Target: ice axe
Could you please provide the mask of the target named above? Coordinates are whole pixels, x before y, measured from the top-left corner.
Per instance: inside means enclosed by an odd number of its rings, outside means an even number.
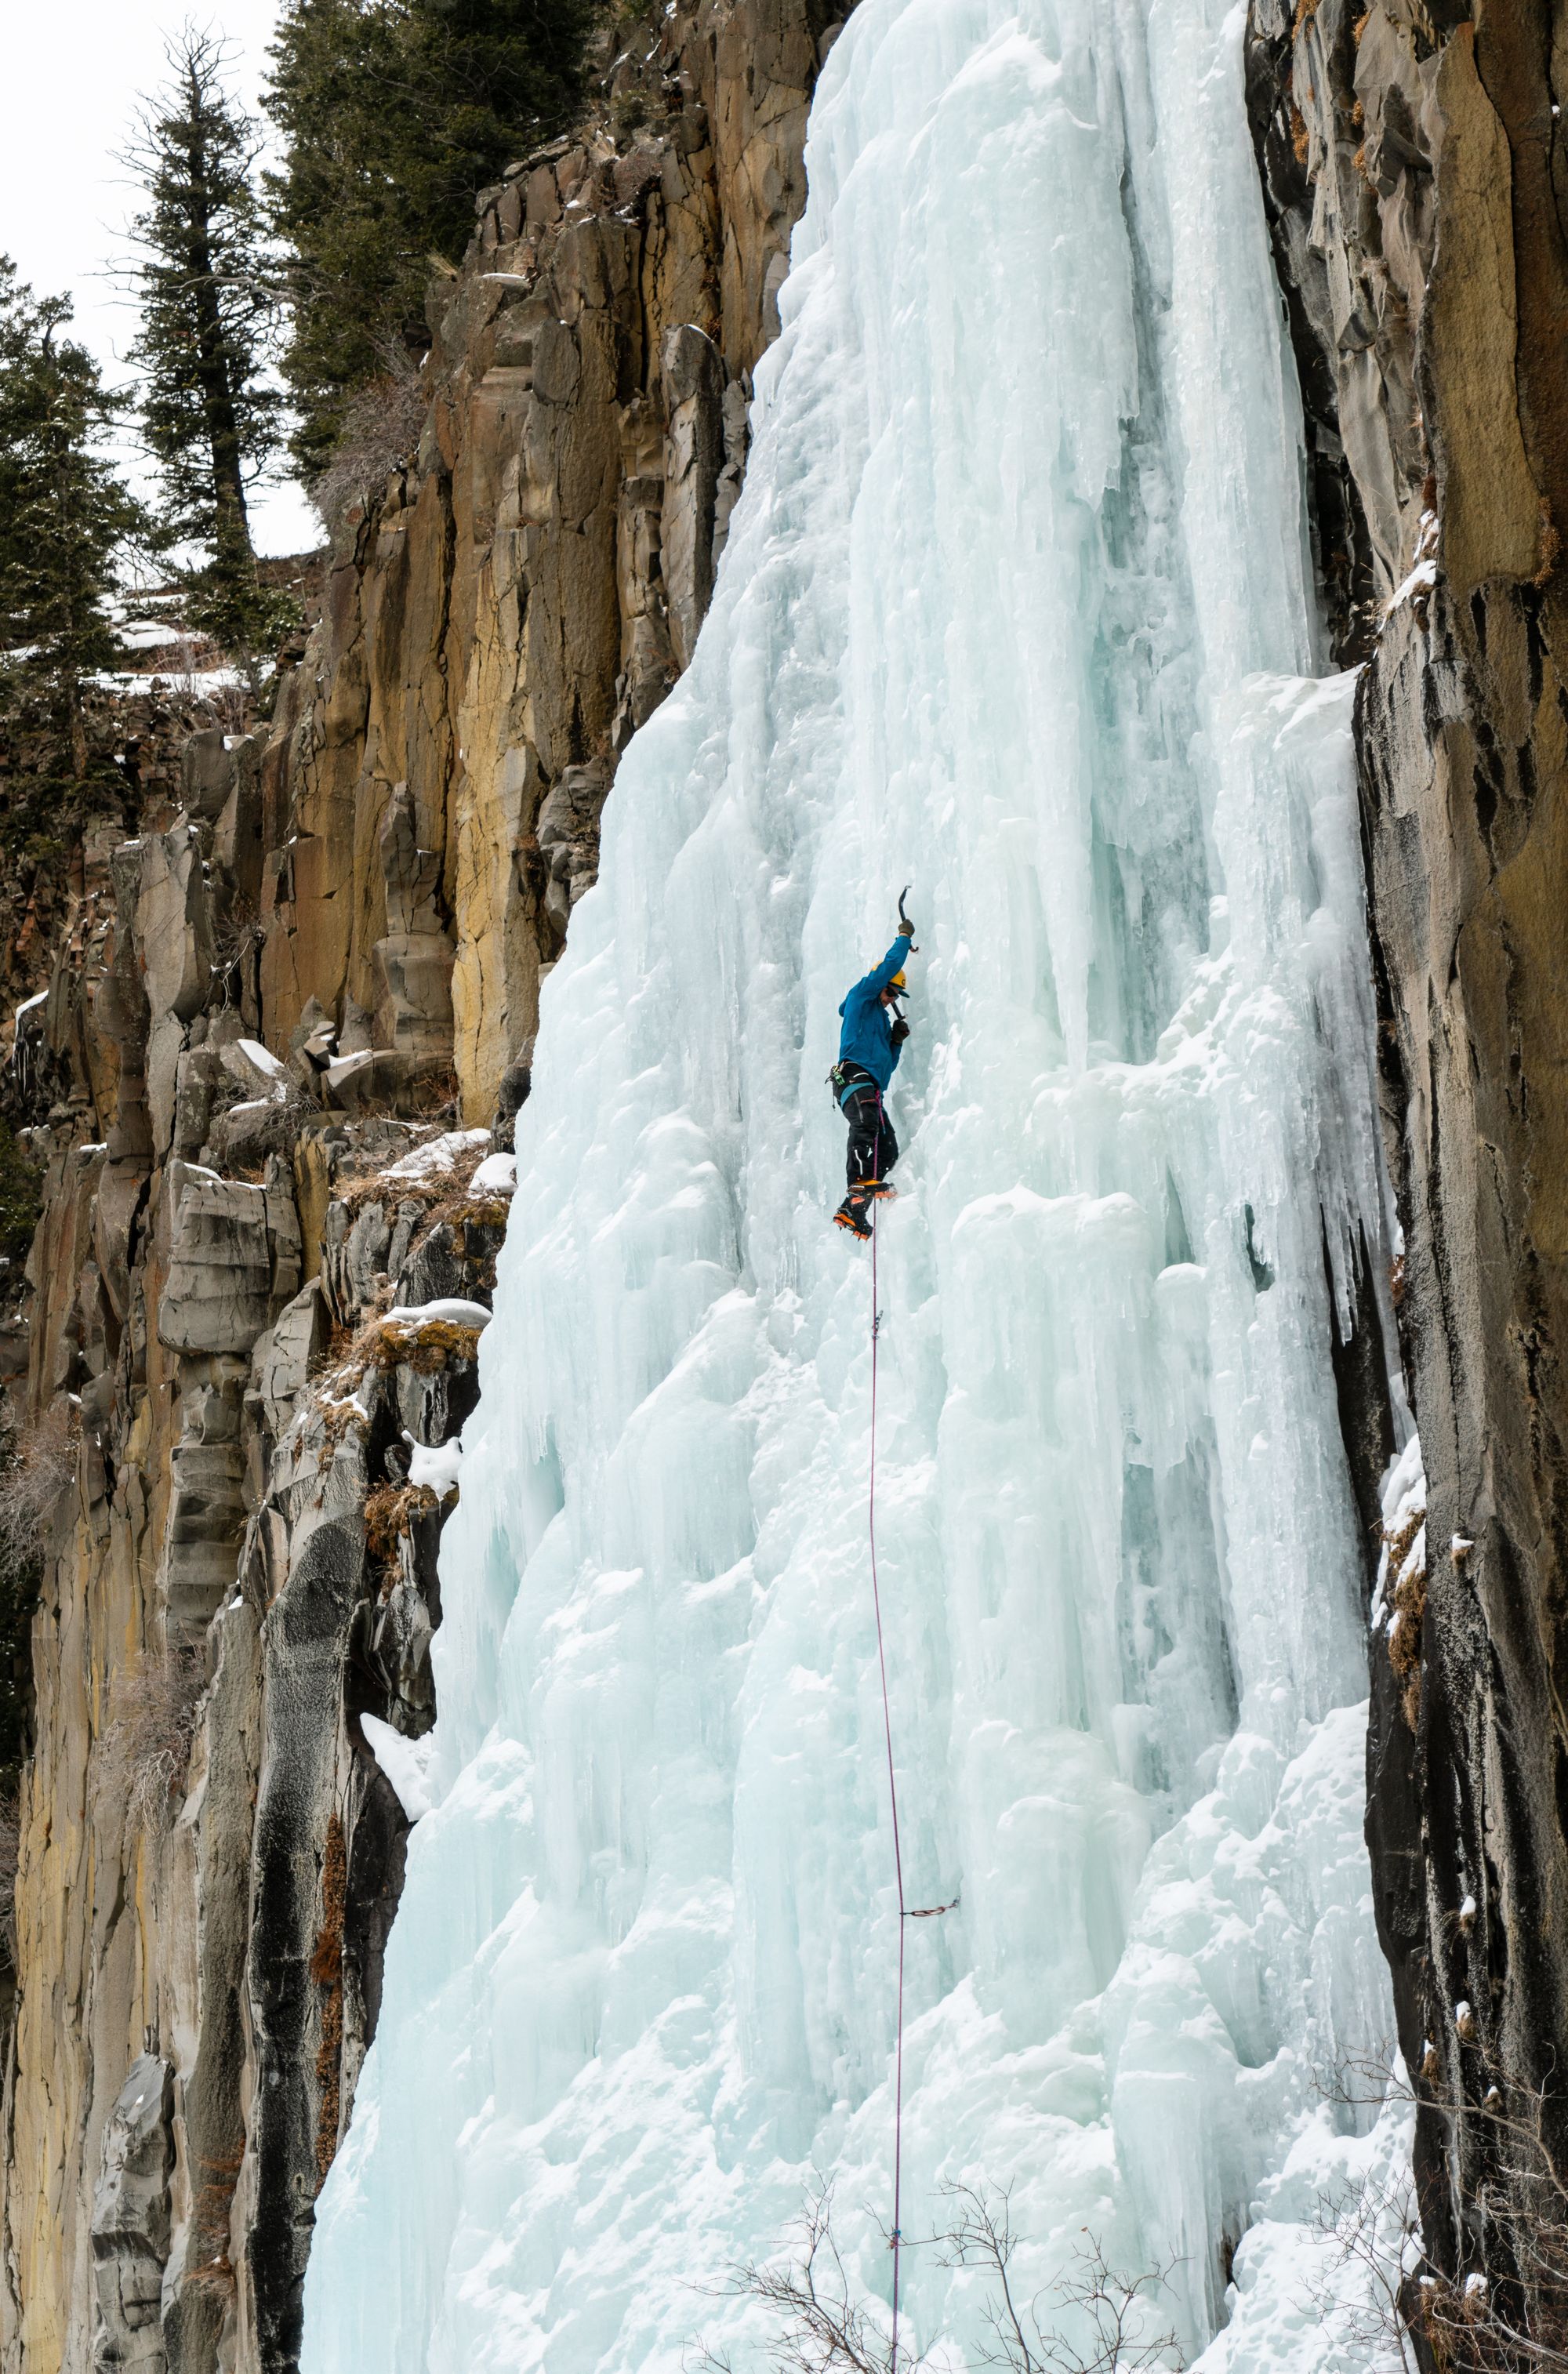
[[[913,939],[913,927],[907,915],[905,904],[908,888],[913,886],[907,882],[899,895],[898,909],[901,925],[904,925],[909,932],[911,953],[919,953],[918,947]]]

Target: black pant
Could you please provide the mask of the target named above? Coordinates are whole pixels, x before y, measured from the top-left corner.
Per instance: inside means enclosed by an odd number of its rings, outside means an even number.
[[[895,1134],[884,1109],[881,1092],[870,1079],[851,1088],[842,1099],[842,1109],[849,1125],[847,1182],[851,1191],[867,1181],[886,1179],[897,1162],[899,1150]]]

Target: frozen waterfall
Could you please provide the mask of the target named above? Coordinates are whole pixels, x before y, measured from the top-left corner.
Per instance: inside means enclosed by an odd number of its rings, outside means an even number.
[[[1124,2270],[1171,2263],[1159,2317],[1226,2374],[1374,2366],[1378,2347],[1312,2285],[1314,2202],[1399,2150],[1392,2114],[1361,2135],[1320,2083],[1391,2027],[1362,1841],[1365,1578],[1329,1366],[1330,1299],[1357,1228],[1383,1247],[1347,679],[1318,676],[1296,405],[1243,106],[1240,8],[1208,0],[861,0],[821,77],[781,337],[760,370],[750,472],[692,669],[625,757],[605,821],[602,873],[548,985],[482,1393],[443,1548],[436,1750],[350,2134],[324,2187],[306,2295],[308,2374],[676,2374],[695,2337],[747,2354],[767,2329],[754,2302],[711,2296],[728,2262],[778,2249],[814,2172],[830,2177],[852,2276],[886,2297],[896,1911],[866,1545],[871,1268],[827,1218],[842,1191],[843,1129],[825,1087],[843,989],[888,946],[899,886],[914,877],[915,1032],[894,1087],[903,1195],[880,1219],[879,1545],[910,1897],[962,1905],[911,1933],[904,2230],[928,2230],[946,2179],[1010,2186],[1024,2289],[1049,2285],[1090,2234]],[[915,2250],[905,2260],[911,2335],[961,2367],[979,2331],[976,2285]]]

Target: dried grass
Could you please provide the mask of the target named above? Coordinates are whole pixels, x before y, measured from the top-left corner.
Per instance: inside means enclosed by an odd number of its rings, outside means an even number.
[[[1409,1730],[1416,1732],[1420,1716],[1423,1627],[1427,1598],[1427,1572],[1424,1560],[1405,1570],[1411,1549],[1425,1521],[1425,1509],[1415,1509],[1393,1531],[1385,1528],[1383,1537],[1386,1554],[1385,1574],[1390,1578],[1389,1604],[1397,1619],[1387,1637],[1390,1667],[1401,1688],[1401,1711]]]
[[[192,2254],[197,2262],[186,2281],[227,2302],[236,2289],[236,2274],[230,2256],[232,2204],[243,2159],[242,2148],[216,2158],[203,2158],[199,2163],[202,2178],[194,2203]]]
[[[351,1180],[336,1190],[335,1196],[352,1215],[373,1201],[391,1206],[412,1203],[425,1206],[428,1225],[432,1225],[440,1207],[448,1203],[462,1203],[476,1170],[491,1149],[487,1146],[475,1146],[462,1150],[449,1165],[421,1176],[391,1178],[383,1169]]]
[[[398,1563],[398,1543],[411,1534],[414,1522],[438,1512],[442,1500],[430,1487],[383,1482],[368,1495],[365,1505],[367,1551],[374,1563],[384,1571],[383,1597],[395,1576]]]
[[[322,1875],[323,1918],[309,1966],[311,1980],[323,1991],[321,2040],[315,2062],[316,2081],[321,2089],[315,2150],[318,2177],[324,2181],[336,2155],[340,2110],[343,2027],[343,1945],[347,1891],[346,1841],[341,1818],[335,1810],[329,1820]]]
[[[378,1321],[368,1330],[367,1364],[383,1369],[408,1367],[420,1375],[431,1375],[476,1360],[480,1330],[438,1318],[426,1321]]]
[[[105,1738],[105,1763],[111,1787],[124,1797],[132,1827],[156,1832],[167,1822],[172,1792],[185,1779],[206,1682],[202,1652],[193,1649],[170,1650],[147,1655],[114,1682],[111,1697],[112,1718]]]
[[[75,1478],[80,1429],[79,1411],[64,1399],[55,1401],[41,1419],[14,1437],[0,1472],[0,1555],[16,1563],[26,1563],[37,1557],[61,1495]]]
[[[1529,582],[1538,589],[1545,586],[1554,571],[1561,550],[1562,539],[1553,521],[1549,502],[1544,496],[1539,499],[1539,526],[1537,549],[1538,568]]]
[[[351,1429],[362,1434],[369,1428],[368,1414],[351,1399],[352,1383],[356,1385],[364,1373],[362,1364],[352,1376],[349,1395],[331,1400],[326,1407],[322,1428],[324,1448],[334,1453]],[[330,1381],[351,1381],[336,1378]]]
[[[456,1125],[461,1101],[461,1085],[455,1071],[450,1070],[427,1074],[413,1082],[410,1099],[416,1117],[436,1121],[448,1129]]]

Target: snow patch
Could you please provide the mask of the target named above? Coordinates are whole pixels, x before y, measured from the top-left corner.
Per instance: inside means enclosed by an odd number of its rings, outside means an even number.
[[[452,1171],[463,1157],[479,1146],[489,1145],[491,1133],[485,1128],[445,1133],[415,1148],[378,1175],[393,1181],[424,1179]]]
[[[513,1153],[496,1152],[485,1157],[469,1181],[469,1193],[476,1196],[510,1196],[514,1193],[516,1181],[516,1158]]]
[[[1438,574],[1435,555],[1439,528],[1437,517],[1430,509],[1421,513],[1415,551],[1414,565],[1405,579],[1385,603],[1383,616],[1386,619],[1408,600],[1434,588]]]
[[[418,1823],[438,1803],[431,1778],[432,1736],[429,1734],[418,1741],[410,1741],[382,1719],[364,1711],[360,1717],[361,1731],[378,1766],[391,1784],[410,1823]]]
[[[461,1439],[454,1438],[444,1445],[430,1447],[419,1444],[406,1428],[402,1438],[409,1449],[409,1481],[414,1487],[431,1489],[442,1498],[459,1486],[462,1459]]]
[[[234,1042],[238,1052],[257,1073],[277,1082],[287,1091],[288,1076],[286,1067],[278,1058],[262,1043],[250,1038],[242,1038]]]
[[[493,1315],[484,1305],[461,1298],[439,1298],[420,1306],[396,1306],[383,1314],[383,1323],[417,1324],[439,1321],[467,1328],[482,1329],[489,1323]]]

